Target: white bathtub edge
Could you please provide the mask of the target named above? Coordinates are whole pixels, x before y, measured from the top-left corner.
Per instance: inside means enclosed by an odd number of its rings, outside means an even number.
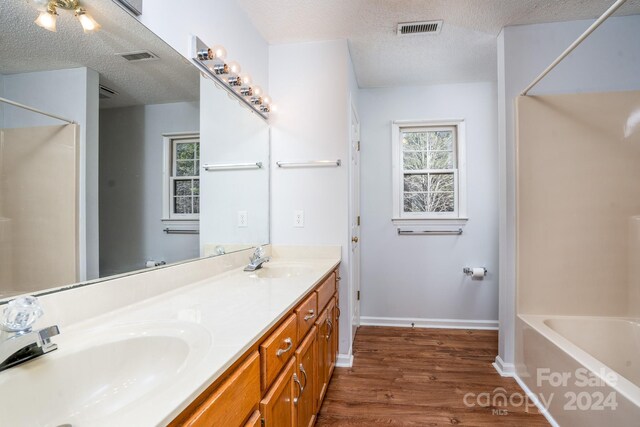
[[[548,410],[542,405],[538,398],[528,387],[520,378],[515,372],[512,376],[518,384],[536,406],[540,412],[550,424],[554,427],[560,427]]]

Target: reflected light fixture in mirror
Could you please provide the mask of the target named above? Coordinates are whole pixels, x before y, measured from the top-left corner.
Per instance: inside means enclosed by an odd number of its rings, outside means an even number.
[[[87,13],[86,9],[80,5],[79,0],[35,0],[34,2],[40,12],[39,17],[34,21],[37,25],[49,31],[56,32],[57,28],[57,10],[60,9],[74,11],[74,14],[78,19],[85,33],[90,33],[99,30],[101,27],[93,17]]]

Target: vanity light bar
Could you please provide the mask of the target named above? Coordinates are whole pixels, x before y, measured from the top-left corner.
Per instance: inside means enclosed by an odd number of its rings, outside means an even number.
[[[257,114],[264,119],[268,120],[269,113],[274,110],[274,106],[268,96],[263,93],[259,86],[251,85],[251,77],[247,74],[241,74],[241,66],[235,61],[226,62],[226,50],[221,46],[216,46],[210,47],[201,40],[197,36],[193,36],[191,49],[192,53],[192,59],[195,64],[204,74],[220,84],[224,89]]]

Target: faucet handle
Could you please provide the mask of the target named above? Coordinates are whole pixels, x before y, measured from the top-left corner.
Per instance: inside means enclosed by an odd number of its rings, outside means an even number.
[[[43,311],[37,299],[32,296],[23,296],[10,301],[5,309],[4,308],[2,319],[0,323],[0,328],[9,332],[18,332],[30,330],[34,322],[43,315]]]

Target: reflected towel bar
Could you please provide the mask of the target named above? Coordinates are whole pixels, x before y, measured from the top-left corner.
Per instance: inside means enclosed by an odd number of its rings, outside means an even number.
[[[398,235],[461,235],[463,232],[462,228],[455,230],[406,230],[398,229]]]
[[[281,168],[287,168],[287,167],[291,168],[314,167],[337,167],[341,166],[341,160],[340,159],[336,160],[325,160],[309,161],[289,162],[277,161],[276,165]]]
[[[167,234],[199,234],[199,230],[197,229],[180,229],[168,228],[164,228],[163,231]]]
[[[203,169],[207,171],[235,170],[252,169],[260,169],[264,166],[262,162],[256,162],[252,163],[247,163],[225,164],[207,164],[203,165]]]

